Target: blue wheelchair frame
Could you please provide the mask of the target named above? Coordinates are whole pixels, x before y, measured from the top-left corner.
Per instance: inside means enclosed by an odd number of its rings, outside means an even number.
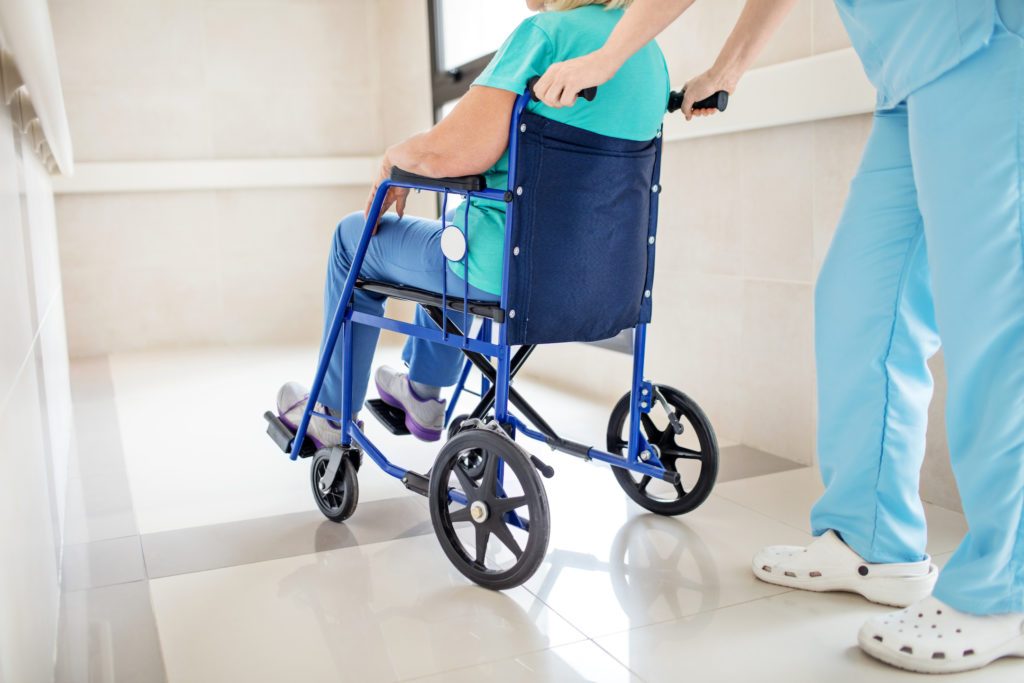
[[[338,423],[337,418],[314,411],[332,355],[340,335],[343,346],[342,362],[341,439],[342,449],[349,448],[353,442],[385,472],[425,496],[425,491],[408,485],[411,477],[425,482],[424,476],[398,466],[389,461],[352,419],[351,391],[352,373],[352,332],[354,324],[364,324],[463,349],[472,360],[473,353],[498,360],[493,380],[495,395],[493,408],[496,421],[560,451],[589,460],[595,460],[678,485],[679,475],[666,469],[640,430],[641,414],[650,412],[657,397],[653,385],[643,379],[646,335],[646,323],[634,326],[632,380],[629,419],[628,448],[625,456],[562,439],[529,407],[521,408],[536,430],[509,412],[510,398],[518,398],[510,384],[512,375],[526,357],[513,359],[506,335],[506,324],[498,323],[498,343],[491,341],[490,320],[484,320],[488,333],[471,337],[468,276],[461,310],[449,307],[446,263],[441,297],[440,318],[435,329],[353,310],[352,300],[363,261],[389,188],[405,188],[443,193],[445,205],[449,194],[462,195],[467,216],[466,231],[468,235],[468,208],[471,197],[505,202],[507,206],[500,309],[509,312],[509,273],[515,205],[513,197],[517,166],[520,119],[530,101],[528,90],[516,99],[510,124],[508,188],[504,189],[463,190],[431,184],[383,180],[376,193],[320,357],[310,396],[290,449],[290,458],[294,460],[305,454],[304,443],[310,419],[314,415]],[[468,362],[446,417],[446,424],[469,371]],[[449,323],[450,316],[463,315],[462,330]],[[451,499],[465,504],[461,492],[449,491]],[[468,249],[461,262],[468,270]],[[660,154],[660,132],[656,143]]]

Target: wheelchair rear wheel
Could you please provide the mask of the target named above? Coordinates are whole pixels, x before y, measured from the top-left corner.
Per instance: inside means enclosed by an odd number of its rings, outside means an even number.
[[[355,466],[348,455],[342,455],[333,482],[327,483],[323,481],[325,474],[328,470],[333,448],[325,448],[316,452],[311,463],[311,486],[316,504],[324,516],[331,521],[340,523],[352,515],[358,503],[358,480]]]
[[[454,436],[440,451],[431,470],[429,500],[432,524],[443,551],[458,570],[469,579],[484,587],[499,590],[517,586],[533,575],[545,556],[550,532],[550,518],[547,498],[536,469],[516,444],[507,437],[488,428],[470,428]]]
[[[684,393],[666,385],[657,385],[658,390],[669,405],[683,429],[682,435],[676,433],[662,405],[656,401],[649,412],[641,414],[641,427],[644,437],[656,450],[659,458],[667,471],[680,473],[680,482],[675,485],[619,467],[613,467],[614,476],[628,496],[647,510],[664,515],[679,515],[693,510],[706,500],[714,485],[718,468],[718,449],[716,437],[708,419],[698,405]],[[630,396],[628,392],[615,406],[610,417],[607,435],[608,452],[625,455],[628,451]]]

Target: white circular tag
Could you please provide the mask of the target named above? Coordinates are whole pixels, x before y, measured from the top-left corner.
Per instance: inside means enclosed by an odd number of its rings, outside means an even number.
[[[448,225],[443,231],[441,237],[441,248],[442,252],[447,259],[451,261],[461,261],[466,254],[467,248],[465,234],[455,225]]]

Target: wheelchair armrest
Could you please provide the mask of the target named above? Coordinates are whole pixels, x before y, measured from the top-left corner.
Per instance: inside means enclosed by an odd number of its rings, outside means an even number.
[[[457,177],[434,178],[415,174],[393,165],[390,176],[392,181],[424,186],[476,192],[486,189],[486,183],[483,175],[472,175]]]

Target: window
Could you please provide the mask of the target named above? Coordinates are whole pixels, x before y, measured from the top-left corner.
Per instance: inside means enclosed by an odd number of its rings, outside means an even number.
[[[435,120],[440,120],[466,91],[487,65],[497,48],[521,21],[532,14],[524,0],[428,0],[431,35],[432,89]]]

